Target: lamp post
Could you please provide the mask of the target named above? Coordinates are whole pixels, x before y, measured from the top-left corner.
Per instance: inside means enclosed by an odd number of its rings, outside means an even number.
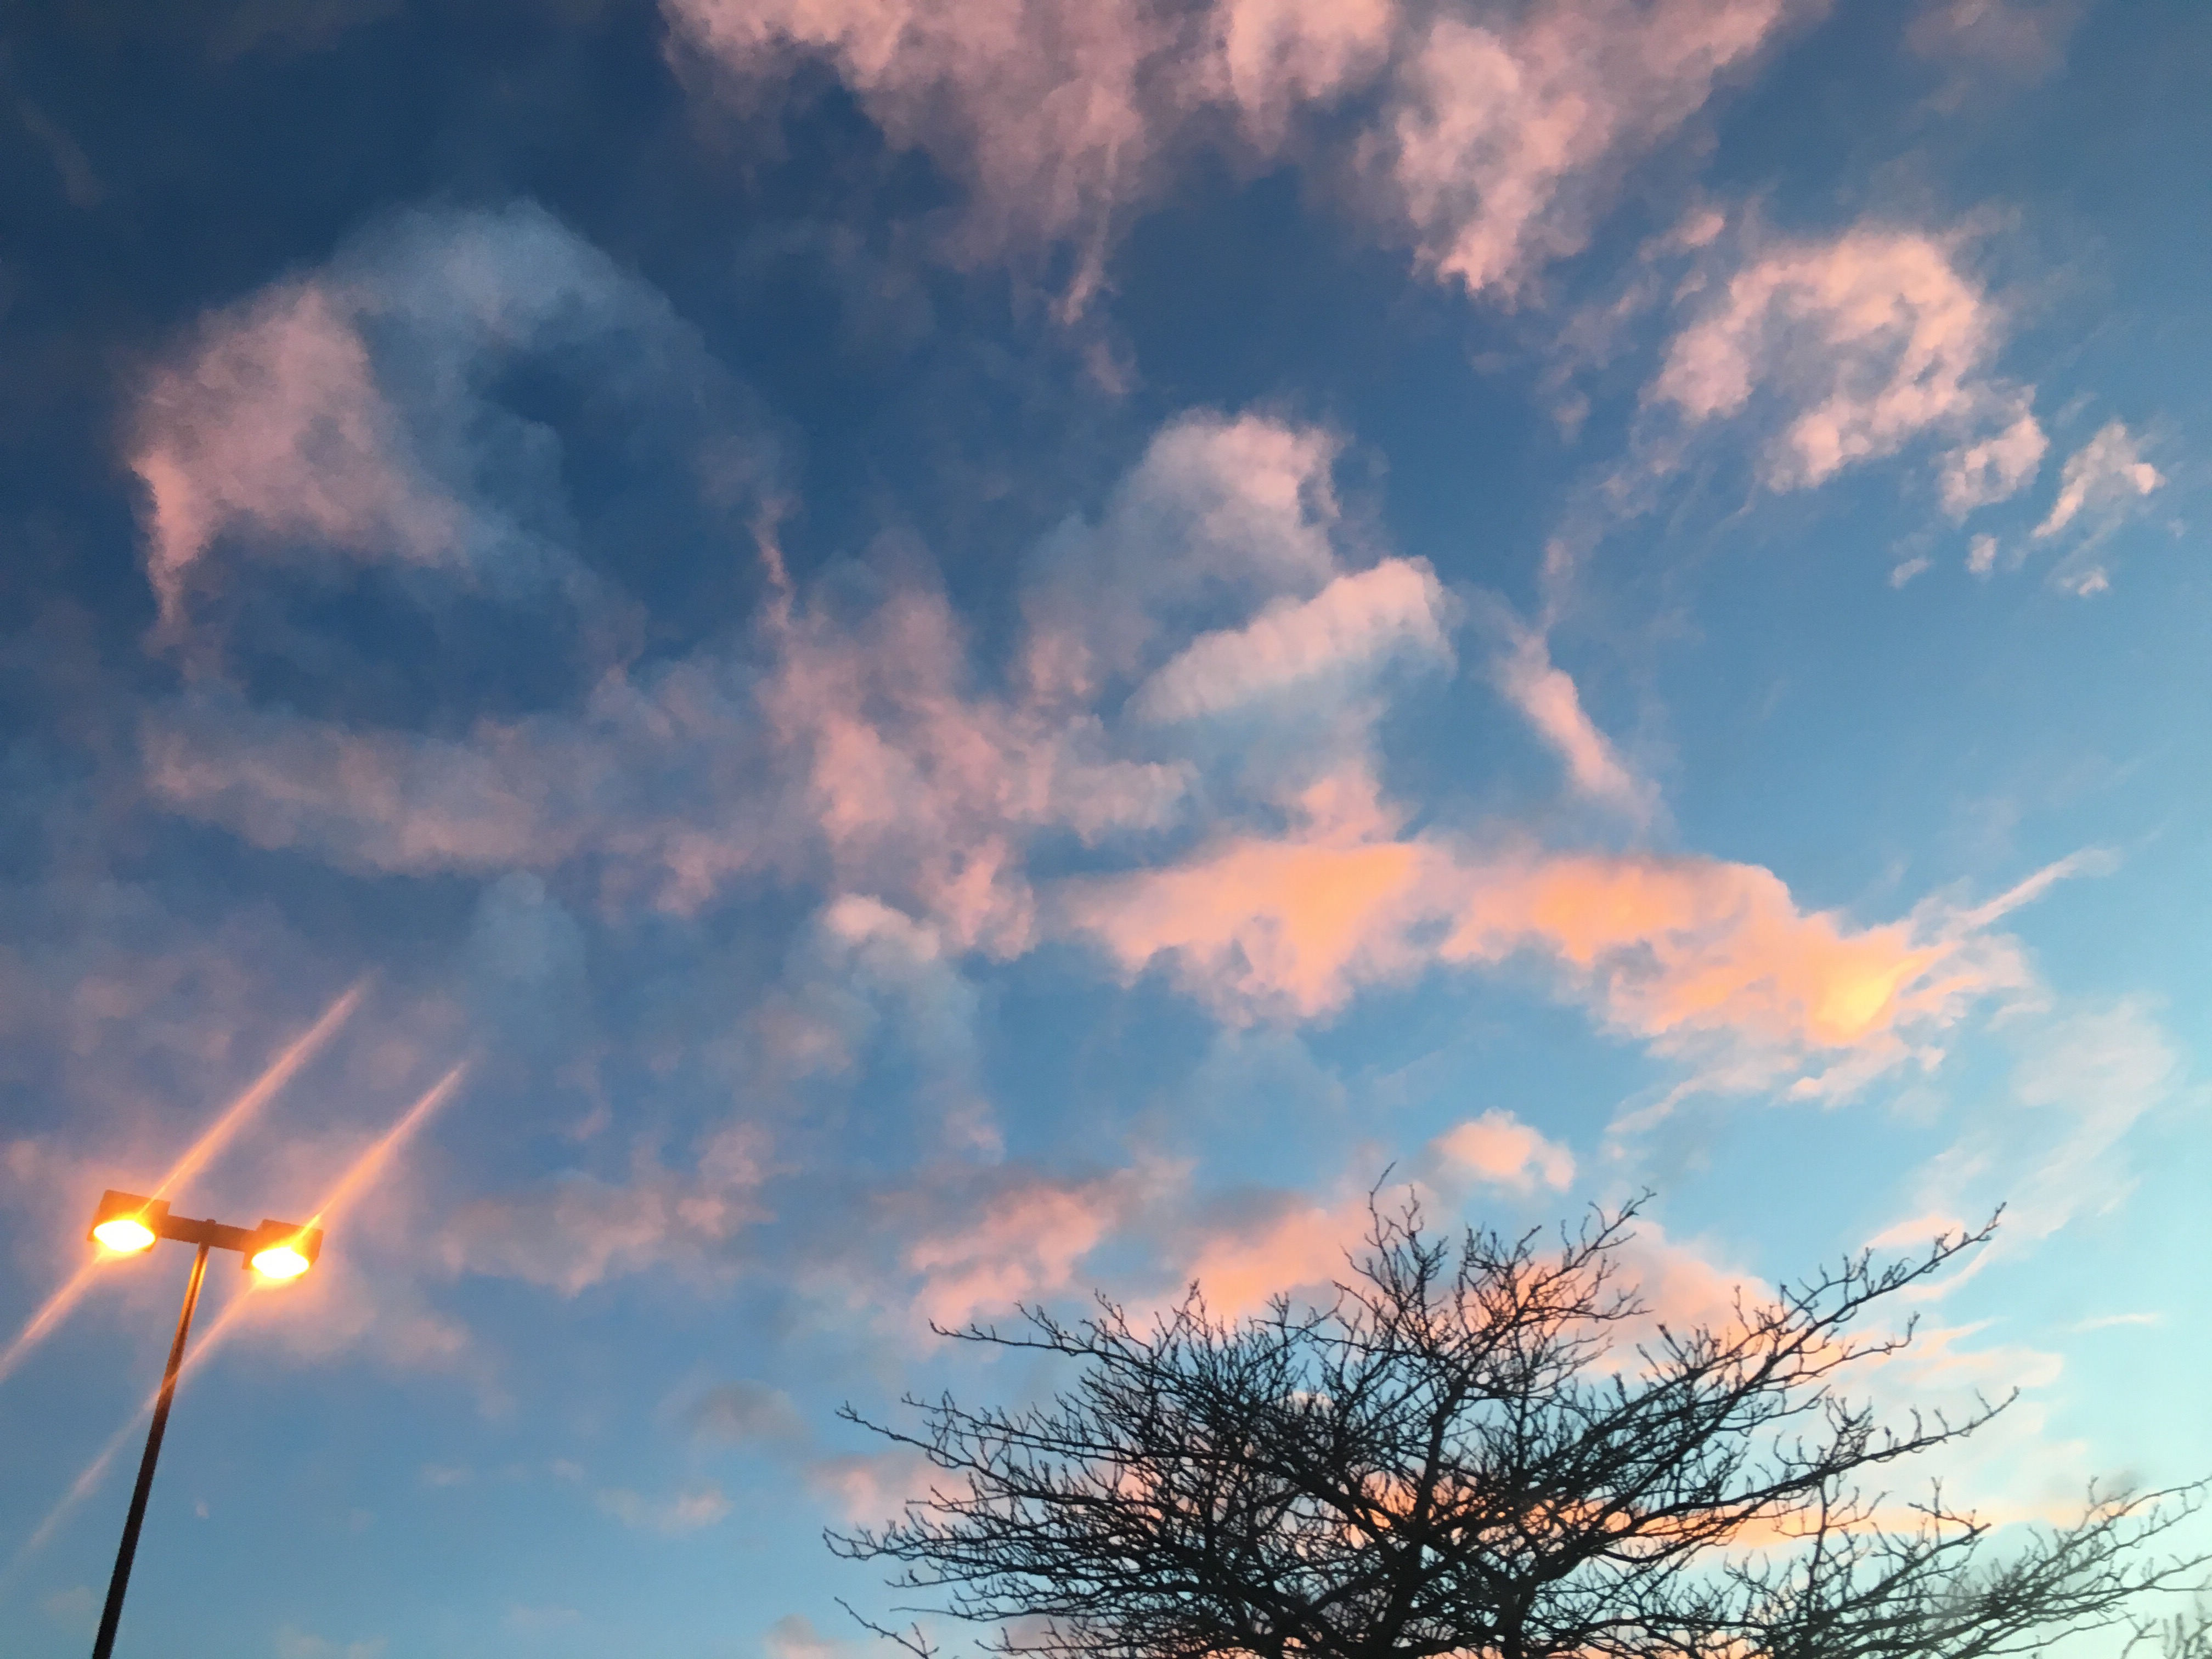
[[[131,1503],[94,1650],[94,1659],[110,1659],[157,1461],[210,1249],[222,1249],[240,1252],[243,1267],[273,1282],[295,1279],[314,1265],[322,1243],[321,1229],[266,1219],[252,1229],[172,1216],[167,1202],[111,1189],[102,1195],[88,1237],[116,1256],[143,1255],[162,1238],[193,1244],[197,1249]]]

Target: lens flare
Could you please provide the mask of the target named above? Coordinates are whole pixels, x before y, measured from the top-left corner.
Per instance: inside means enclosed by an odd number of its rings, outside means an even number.
[[[367,991],[366,975],[337,999],[313,1026],[282,1053],[260,1078],[216,1120],[148,1196],[159,1199],[186,1181],[213,1158],[260,1109],[264,1106],[350,1018]]]
[[[94,1229],[94,1235],[106,1249],[118,1255],[134,1254],[149,1249],[156,1241],[156,1235],[138,1218],[126,1216],[111,1218]]]
[[[296,1279],[308,1271],[311,1263],[306,1256],[289,1245],[279,1245],[259,1251],[252,1258],[252,1267],[267,1279],[282,1282]]]
[[[466,1075],[470,1064],[465,1060],[452,1068],[411,1105],[385,1134],[369,1146],[345,1172],[305,1224],[309,1227],[323,1226],[328,1218],[378,1178],[386,1163],[418,1126],[451,1097]]]
[[[465,1060],[448,1072],[422,1097],[343,1174],[319,1207],[308,1225],[320,1225],[336,1211],[361,1194],[380,1174],[390,1158],[422,1121],[451,1098],[469,1069]],[[0,1572],[3,1583],[52,1537],[69,1514],[98,1486],[113,1461],[140,1422],[149,1413],[159,1395],[156,1389],[119,1429]],[[218,1350],[254,1300],[249,1294],[234,1295],[187,1352],[179,1376],[179,1384]]]
[[[370,979],[365,976],[338,997],[310,1029],[280,1053],[256,1082],[232,1103],[147,1196],[159,1199],[198,1171],[346,1024],[365,995]],[[4,1381],[35,1346],[64,1320],[94,1280],[102,1261],[97,1258],[86,1263],[52,1294],[0,1354],[0,1382]]]

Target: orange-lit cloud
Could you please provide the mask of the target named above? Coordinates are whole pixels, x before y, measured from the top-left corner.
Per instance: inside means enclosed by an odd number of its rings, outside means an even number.
[[[1805,912],[1772,872],[1718,860],[1637,852],[1481,854],[1445,840],[1244,837],[1225,839],[1173,868],[1071,885],[1063,896],[1066,926],[1097,940],[1127,974],[1161,963],[1194,994],[1230,1019],[1311,1018],[1336,1012],[1363,986],[1405,981],[1435,964],[1498,965],[1525,955],[1551,963],[1559,991],[1589,1005],[1607,1026],[1699,1062],[1716,1083],[1766,1087],[1796,1073],[1801,1091],[1836,1090],[1919,1054],[1978,998],[2023,986],[2027,973],[2014,948],[1947,913],[1860,928],[1833,911]]]
[[[1275,1296],[1304,1292],[1325,1298],[1328,1287],[1346,1279],[1349,1259],[1358,1254],[1372,1219],[1364,1195],[1333,1202],[1291,1200],[1240,1224],[1206,1229],[1182,1263],[1177,1282],[1196,1284],[1212,1317],[1231,1321],[1262,1310]]]
[[[953,1224],[929,1229],[905,1244],[902,1265],[922,1280],[915,1307],[922,1316],[940,1326],[952,1328],[1067,1290],[1079,1264],[1127,1217],[1148,1183],[1142,1171],[1099,1180],[1062,1182],[1037,1177],[1012,1183],[991,1194]]]
[[[1431,1142],[1431,1150],[1448,1169],[1481,1182],[1527,1193],[1540,1185],[1563,1192],[1572,1182],[1576,1165],[1571,1152],[1508,1113],[1493,1110],[1455,1127]]]

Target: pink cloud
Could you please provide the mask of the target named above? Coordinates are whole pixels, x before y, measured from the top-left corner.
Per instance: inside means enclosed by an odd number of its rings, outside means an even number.
[[[1064,1291],[1071,1285],[1077,1266],[1109,1236],[1139,1197],[1145,1176],[1134,1172],[1092,1182],[1063,1182],[1041,1178],[1023,1181],[995,1193],[952,1227],[930,1231],[906,1244],[902,1265],[924,1281],[915,1304],[919,1314],[937,1325],[952,1328]]]
[[[488,368],[522,354],[617,349],[622,370],[599,383],[617,398],[674,388],[661,407],[694,404],[714,378],[697,343],[659,295],[531,202],[494,210],[417,210],[374,220],[315,270],[206,314],[138,388],[128,438],[128,460],[146,489],[147,570],[170,632],[180,633],[191,596],[219,586],[210,551],[299,566],[392,564],[507,599],[558,593],[581,608],[593,627],[614,629],[609,592],[558,534],[562,485],[550,433],[492,396]],[[753,477],[741,447],[722,436],[732,461],[722,469],[732,483]],[[402,589],[420,602],[434,589],[416,581]]]
[[[2151,494],[2165,482],[2160,473],[2141,457],[2138,443],[2124,423],[2115,420],[2101,428],[2087,445],[2067,460],[2062,472],[2060,494],[2033,533],[2039,538],[2051,538],[2074,523],[2086,507],[2121,503]]]
[[[605,831],[607,813],[599,793],[612,778],[612,756],[595,744],[574,742],[544,721],[483,726],[468,740],[440,739],[392,732],[361,731],[282,715],[225,708],[220,717],[186,704],[151,717],[141,738],[147,784],[173,810],[228,827],[264,848],[313,845],[343,865],[410,872],[550,866]]]
[[[1079,258],[1062,314],[1079,311],[1098,288],[1109,242],[1131,209],[1158,190],[1170,167],[1233,116],[1244,148],[1270,158],[1294,150],[1304,116],[1380,87],[1382,114],[1319,166],[1349,165],[1394,234],[1409,234],[1422,267],[1473,292],[1515,296],[1544,263],[1581,248],[1620,173],[1679,131],[1710,99],[1722,77],[1747,65],[1793,21],[1818,14],[1819,0],[1547,0],[1518,13],[1488,7],[1483,23],[1391,0],[1214,0],[1185,7],[1146,0],[994,0],[984,6],[913,0],[662,0],[675,33],[742,102],[756,103],[799,56],[826,61],[895,145],[921,149],[969,191],[966,256],[1072,246]]]
[[[546,1286],[570,1297],[611,1279],[663,1267],[696,1267],[707,1262],[744,1229],[769,1217],[757,1195],[767,1177],[765,1136],[755,1126],[737,1122],[715,1133],[698,1152],[690,1170],[669,1170],[641,1152],[626,1182],[617,1184],[577,1175],[506,1197],[479,1199],[455,1214],[443,1230],[438,1243],[448,1271],[496,1274]]]
[[[1325,1303],[1335,1285],[1348,1280],[1352,1262],[1367,1255],[1373,1222],[1369,1197],[1363,1193],[1333,1200],[1287,1196],[1237,1220],[1203,1230],[1188,1249],[1177,1284],[1198,1283],[1210,1313],[1231,1320],[1260,1312],[1278,1295]],[[1662,1324],[1678,1331],[1701,1323],[1724,1329],[1735,1324],[1738,1297],[1765,1295],[1767,1288],[1755,1278],[1725,1266],[1706,1247],[1671,1238],[1658,1221],[1639,1217],[1622,1249],[1623,1287],[1638,1291],[1645,1310],[1615,1333],[1615,1352],[1634,1362],[1627,1349],[1656,1335]],[[1433,1231],[1446,1234],[1461,1224],[1455,1206],[1417,1182],[1414,1188]],[[1522,1148],[1519,1135],[1479,1130],[1465,1139],[1470,1150],[1502,1159]],[[1536,1154],[1533,1179],[1549,1181],[1565,1153],[1528,1131]],[[1394,1194],[1380,1195],[1387,1214]]]
[[[949,1478],[935,1469],[921,1453],[897,1449],[876,1453],[834,1455],[812,1460],[805,1466],[805,1480],[811,1489],[830,1500],[848,1523],[874,1523],[902,1513],[910,1501],[926,1497],[933,1487],[949,1484]]]
[[[1348,1256],[1358,1255],[1372,1222],[1364,1197],[1329,1204],[1292,1200],[1243,1224],[1213,1229],[1202,1235],[1188,1258],[1180,1282],[1198,1284],[1209,1312],[1218,1319],[1231,1320],[1261,1311],[1275,1296],[1300,1293],[1320,1297],[1348,1275]]]
[[[2039,472],[2050,441],[2034,416],[2023,407],[2021,413],[2001,431],[1955,449],[1945,458],[1940,483],[1942,503],[1954,518],[1961,518],[1976,508],[2012,497],[2030,483]]]
[[[1566,765],[1570,782],[1577,793],[1611,808],[1637,824],[1648,824],[1657,810],[1656,793],[1650,783],[1631,771],[1583,708],[1575,681],[1553,663],[1546,639],[1534,631],[1522,631],[1494,667],[1500,688]]]
[[[1820,8],[1784,0],[1541,0],[1520,17],[1487,26],[1448,14],[1433,19],[1395,76],[1387,129],[1365,139],[1366,155],[1395,196],[1423,266],[1474,291],[1515,296],[1542,264],[1583,247],[1610,177],[1680,128],[1709,100],[1720,76],[1751,60],[1789,25]]]
[[[131,462],[150,495],[149,571],[166,623],[177,621],[190,572],[216,536],[235,525],[264,538],[307,538],[358,553],[390,553],[421,563],[453,557],[464,514],[423,477],[410,457],[403,424],[380,390],[346,297],[312,280],[280,285],[203,323],[198,341],[178,365],[156,371],[142,394]]]
[[[1133,0],[1077,4],[1044,0],[663,0],[674,33],[720,70],[740,97],[754,97],[799,55],[825,59],[895,145],[923,149],[973,189],[970,248],[994,252],[1028,241],[1070,240],[1093,248],[1070,300],[1077,309],[1099,278],[1098,250],[1118,209],[1146,183],[1153,150],[1178,101],[1162,82],[1174,68],[1179,33],[1167,9]]]
[[[1034,904],[1022,866],[1024,841],[1042,826],[1067,825],[1085,838],[1167,823],[1177,810],[1185,777],[1173,764],[1118,760],[1106,754],[1103,727],[1090,715],[1058,716],[970,690],[968,650],[948,601],[936,591],[912,587],[896,594],[854,629],[814,611],[785,610],[769,623],[779,663],[760,698],[775,741],[799,765],[809,816],[826,845],[840,884],[910,896],[925,913],[943,921],[957,946],[1014,955],[1028,945]]]
[[[1785,411],[1780,435],[1769,446],[1763,467],[1767,485],[1779,491],[1821,484],[1848,465],[1893,454],[1916,438],[1966,432],[1995,417],[2008,422],[1995,437],[1971,441],[1948,458],[1942,484],[1947,505],[1960,514],[2023,488],[2041,459],[2041,434],[2021,393],[1990,378],[2002,320],[1988,296],[1959,269],[1951,247],[1923,234],[1862,226],[1826,242],[1792,244],[1763,253],[1735,273],[1697,319],[1672,339],[1648,400],[1670,404],[1692,425],[1740,414],[1759,391],[1778,398]]]
[[[1575,1164],[1571,1152],[1508,1113],[1494,1110],[1456,1126],[1431,1142],[1431,1150],[1447,1167],[1484,1182],[1527,1193],[1540,1184],[1555,1191],[1564,1190],[1572,1182]]]
[[[1217,0],[1211,11],[1212,39],[1209,89],[1224,94],[1238,108],[1247,131],[1267,149],[1282,141],[1296,112],[1303,106],[1322,104],[1372,80],[1383,65],[1399,24],[1398,9],[1392,0]]]

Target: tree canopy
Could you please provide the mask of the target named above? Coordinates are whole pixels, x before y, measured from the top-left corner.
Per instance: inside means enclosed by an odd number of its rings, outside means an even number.
[[[1947,1503],[1939,1485],[1903,1505],[1869,1481],[1983,1428],[2010,1402],[1978,1397],[1964,1413],[1882,1413],[1852,1389],[1914,1339],[1912,1324],[1875,1318],[1991,1232],[1940,1237],[1922,1255],[1886,1263],[1863,1253],[1763,1297],[1738,1294],[1729,1317],[1677,1328],[1656,1320],[1626,1273],[1636,1204],[1561,1231],[1556,1247],[1479,1229],[1436,1233],[1411,1201],[1395,1212],[1374,1206],[1368,1244],[1323,1306],[1278,1298],[1261,1316],[1217,1319],[1197,1285],[1173,1311],[1139,1324],[1108,1300],[1075,1322],[1030,1308],[1011,1331],[978,1325],[945,1334],[972,1344],[1070,1361],[1074,1379],[1050,1401],[1012,1410],[915,1399],[908,1427],[847,1417],[927,1456],[944,1477],[896,1523],[829,1535],[840,1554],[890,1565],[893,1586],[928,1595],[908,1609],[988,1625],[997,1650],[1057,1659],[1971,1659],[2037,1650],[2066,1632],[2126,1622],[2142,1591],[2179,1586],[2198,1562],[2155,1552],[2201,1492],[2091,1493],[2071,1524],[2004,1528]]]

